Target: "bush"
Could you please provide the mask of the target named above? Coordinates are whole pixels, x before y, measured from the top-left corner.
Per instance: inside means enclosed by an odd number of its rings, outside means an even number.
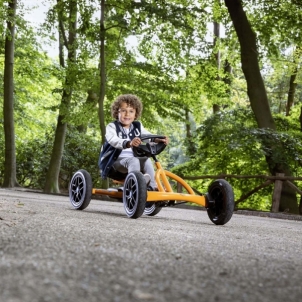
[[[302,134],[297,130],[300,128],[290,124],[286,117],[279,116],[275,118],[278,131],[274,131],[267,129],[259,129],[255,123],[255,119],[253,115],[250,111],[242,109],[232,110],[233,111],[222,112],[214,115],[209,118],[197,129],[194,140],[197,150],[195,156],[188,162],[173,169],[174,173],[187,176],[228,174],[239,175],[269,175],[270,171],[266,160],[266,156],[270,155],[275,163],[288,164],[294,176],[301,174],[302,152]],[[269,186],[252,195],[246,200],[238,205],[238,207],[262,210],[269,210],[271,206],[272,194],[272,190],[273,186]],[[230,178],[228,180],[233,187],[237,199],[262,183],[264,179],[240,179]],[[211,180],[202,180],[189,183],[202,192],[207,192],[207,187]],[[272,145],[274,149],[266,147]]]
[[[65,146],[62,159],[59,180],[60,190],[66,190],[73,174],[79,169],[85,169],[92,175],[92,179],[96,182],[98,181],[99,175],[97,164],[100,148],[100,143],[93,137],[83,133],[82,134],[75,130],[68,132],[66,137]],[[45,138],[19,142],[17,150],[17,178],[20,185],[24,187],[28,187],[38,189],[43,189],[45,182],[45,178],[49,163],[53,145],[53,132],[46,134]]]

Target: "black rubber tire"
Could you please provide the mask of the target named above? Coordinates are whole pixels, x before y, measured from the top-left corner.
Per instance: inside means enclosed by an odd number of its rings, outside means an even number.
[[[135,171],[128,173],[124,183],[123,198],[123,202],[125,211],[128,217],[135,219],[140,217],[144,212],[147,196],[147,187],[145,179],[142,173],[138,171]]]
[[[226,180],[222,179],[218,179],[211,183],[209,187],[208,192],[210,199],[215,202],[207,208],[207,212],[210,219],[214,224],[219,225],[223,225],[227,223],[231,218],[233,214],[234,208],[234,195],[233,190],[230,184]]]
[[[159,206],[159,204],[160,202],[155,203],[153,202],[146,202],[146,206],[144,210],[144,215],[150,216],[154,216],[158,214],[161,210],[163,208]]]
[[[90,175],[86,170],[82,169],[76,172],[73,176],[70,183],[69,188],[69,198],[71,203],[74,208],[78,210],[82,210],[86,208],[89,204],[91,200],[92,194],[92,180]]]

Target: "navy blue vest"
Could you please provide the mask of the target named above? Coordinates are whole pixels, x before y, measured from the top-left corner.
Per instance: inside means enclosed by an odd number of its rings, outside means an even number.
[[[101,178],[105,179],[109,177],[117,179],[121,179],[125,177],[125,175],[120,175],[117,173],[112,173],[112,166],[119,156],[123,149],[117,149],[110,145],[106,140],[102,147],[98,162],[98,166],[99,166]],[[141,125],[139,121],[135,121],[131,123],[133,127],[130,128],[129,136],[131,140],[136,137],[141,137]],[[114,121],[116,128],[116,132],[118,137],[122,139],[127,139],[127,135],[124,130],[122,126],[118,121]]]

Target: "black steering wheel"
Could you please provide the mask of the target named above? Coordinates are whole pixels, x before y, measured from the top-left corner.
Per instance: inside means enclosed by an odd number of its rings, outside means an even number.
[[[134,145],[132,148],[133,152],[136,157],[151,157],[159,154],[165,149],[166,145],[166,144],[162,142],[157,143],[153,142],[158,138],[159,139],[163,139],[167,137],[160,135],[145,135],[147,136],[142,136],[141,139],[142,141],[149,140],[149,141],[144,144],[145,143],[143,143],[136,147]]]

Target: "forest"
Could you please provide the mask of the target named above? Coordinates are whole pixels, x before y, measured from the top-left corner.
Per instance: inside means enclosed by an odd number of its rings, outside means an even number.
[[[196,190],[204,192],[213,179],[203,176],[235,175],[240,176],[273,176],[280,173],[293,178],[293,182],[297,187],[301,186],[302,164],[302,2],[298,0],[173,0],[45,0],[48,10],[43,22],[36,27],[24,17],[31,8],[25,0],[0,0],[0,32],[0,77],[3,84],[0,89],[0,104],[3,109],[0,113],[0,186],[4,188],[22,187],[43,190],[46,194],[66,191],[73,173],[79,169],[86,169],[92,176],[94,186],[107,186],[100,178],[97,163],[101,147],[104,141],[106,124],[111,121],[110,105],[118,95],[129,93],[139,96],[144,106],[141,122],[151,133],[168,135],[171,143],[160,156],[163,167],[185,178]],[[267,186],[236,204],[237,209],[271,210],[273,186]],[[301,196],[284,181],[279,210],[302,215]],[[227,178],[233,188],[236,200],[263,182],[262,177],[240,178]],[[52,57],[42,46],[55,45],[56,56]]]

